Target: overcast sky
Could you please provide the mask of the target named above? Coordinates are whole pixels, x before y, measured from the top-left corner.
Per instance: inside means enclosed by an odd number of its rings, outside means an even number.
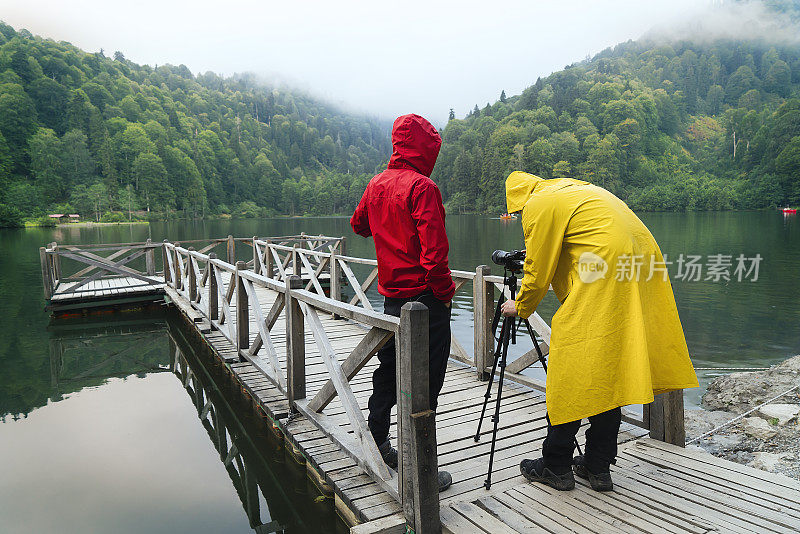
[[[148,64],[185,64],[195,73],[211,70],[227,75],[248,70],[281,80],[346,107],[388,118],[413,111],[441,124],[452,106],[460,118],[474,106],[496,101],[503,88],[509,96],[517,94],[539,77],[628,39],[635,39],[655,25],[688,20],[712,2],[705,0],[583,0],[482,2],[474,1],[340,1],[171,0],[0,0],[0,18],[17,29],[26,28],[36,35],[70,42],[92,53],[103,48],[108,56],[118,49],[134,62]]]

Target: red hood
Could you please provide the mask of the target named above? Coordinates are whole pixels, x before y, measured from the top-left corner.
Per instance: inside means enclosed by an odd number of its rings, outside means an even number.
[[[394,123],[392,133],[393,152],[387,168],[411,168],[429,178],[435,165],[441,145],[441,137],[435,128],[424,118],[415,114],[409,114],[397,118]]]

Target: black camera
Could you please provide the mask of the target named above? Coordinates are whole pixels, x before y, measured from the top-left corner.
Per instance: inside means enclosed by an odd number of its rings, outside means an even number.
[[[525,251],[519,250],[506,251],[500,250],[496,250],[492,253],[491,258],[492,262],[503,267],[509,271],[518,272],[522,270],[523,268],[525,257]]]

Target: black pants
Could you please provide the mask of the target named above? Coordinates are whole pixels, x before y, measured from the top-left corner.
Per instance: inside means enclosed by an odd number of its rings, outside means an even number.
[[[415,297],[402,299],[385,297],[384,313],[399,317],[403,305],[411,301],[422,302],[429,310],[429,352],[430,356],[429,373],[429,389],[431,409],[435,410],[438,403],[438,397],[443,384],[450,351],[450,308],[434,297],[431,292],[425,292]],[[380,445],[388,439],[390,424],[390,413],[397,400],[396,385],[396,352],[393,338],[378,352],[379,366],[373,373],[373,391],[368,404],[369,409],[368,426],[377,444]]]
[[[621,421],[621,408],[614,409],[589,417],[590,426],[586,433],[586,444],[584,452],[584,458],[585,464],[590,471],[595,473],[607,470],[609,465],[615,462],[617,451],[617,438]],[[551,426],[548,418],[548,432],[542,448],[543,456],[546,466],[556,473],[562,473],[571,469],[574,447],[574,439],[580,427],[581,420]]]

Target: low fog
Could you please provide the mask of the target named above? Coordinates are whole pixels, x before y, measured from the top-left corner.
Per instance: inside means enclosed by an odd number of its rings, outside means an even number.
[[[88,51],[122,52],[128,59],[145,64],[185,64],[195,73],[211,70],[226,75],[248,71],[272,81],[291,85],[351,110],[361,111],[387,118],[415,111],[442,125],[452,107],[460,118],[473,108],[497,100],[502,89],[510,96],[518,93],[538,78],[621,42],[642,37],[752,37],[754,32],[777,38],[798,38],[782,23],[757,6],[693,0],[659,0],[648,2],[633,0],[533,2],[516,1],[501,3],[468,1],[454,2],[271,2],[245,0],[223,3],[206,1],[168,2],[151,0],[122,4],[91,0],[0,0],[0,17],[9,24],[52,39],[68,41]]]

